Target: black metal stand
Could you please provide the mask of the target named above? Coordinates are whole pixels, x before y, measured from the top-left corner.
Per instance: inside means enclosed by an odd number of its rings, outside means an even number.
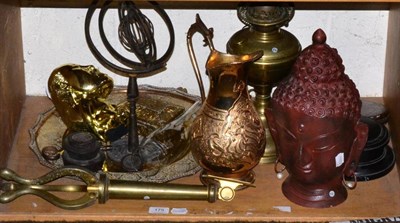
[[[104,32],[103,25],[103,21],[106,13],[109,8],[112,1],[108,0],[104,2],[99,6],[99,0],[94,0],[87,12],[85,20],[85,31],[86,41],[89,48],[98,61],[108,69],[119,75],[124,76],[129,78],[127,93],[127,98],[130,108],[128,140],[121,138],[111,143],[111,150],[107,152],[108,157],[113,163],[124,171],[139,171],[143,169],[144,163],[147,157],[141,157],[141,149],[139,139],[136,110],[136,104],[139,94],[137,78],[149,76],[165,68],[166,62],[170,57],[173,51],[175,38],[172,22],[164,10],[155,2],[151,1],[149,2],[164,21],[168,29],[170,36],[170,43],[164,55],[157,59],[157,51],[154,36],[154,27],[150,20],[137,8],[133,1],[123,1],[119,3],[118,12],[120,23],[118,30],[119,40],[123,47],[129,52],[135,54],[140,62],[133,61],[126,58],[115,50],[108,41]],[[100,37],[103,43],[108,52],[119,62],[126,67],[119,66],[113,63],[104,57],[96,47],[92,40],[90,33],[90,22],[97,7],[101,7],[98,20]],[[150,143],[149,143],[149,147],[158,147]]]
[[[143,165],[142,159],[140,155],[140,151],[138,129],[137,123],[136,104],[139,94],[138,86],[136,77],[129,77],[128,89],[127,94],[127,99],[129,103],[130,109],[129,122],[128,143],[127,152],[128,154],[122,158],[122,166],[125,170],[130,171],[138,171],[142,169]]]

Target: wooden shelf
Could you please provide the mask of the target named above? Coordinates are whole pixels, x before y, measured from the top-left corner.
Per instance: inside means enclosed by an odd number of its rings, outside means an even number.
[[[79,5],[82,6],[84,5],[87,6],[91,4],[92,0],[21,0],[21,6],[43,6],[47,7],[52,6],[63,6],[67,7]],[[267,2],[283,2],[316,3],[330,3],[334,2],[347,3],[351,4],[354,3],[383,3],[400,2],[399,0],[340,0],[330,0],[326,1],[316,0],[270,0]],[[201,1],[195,0],[158,0],[157,2],[163,3],[165,2],[169,2],[173,4],[184,3],[188,3],[193,4],[200,3],[204,4],[204,2],[210,3],[214,2],[219,3],[232,3],[244,2],[239,0],[205,0]],[[246,0],[246,2],[264,2],[261,0]],[[116,1],[124,1],[122,0],[113,0]],[[137,0],[140,1],[148,1],[146,0]]]
[[[340,0],[334,0],[324,1],[314,0],[298,1],[296,0],[292,1],[286,0],[282,1],[276,0],[272,0],[268,2],[294,2],[296,10],[325,10],[329,9],[334,10],[377,10],[375,9],[385,10],[389,9],[390,2],[400,2],[400,0],[390,0],[374,1],[356,0],[352,1]],[[198,1],[190,0],[178,0],[174,1],[166,0],[159,0],[158,2],[164,9],[236,9],[237,5],[240,1],[236,0],[221,0],[223,1],[211,0]],[[21,0],[20,7],[42,7],[65,8],[87,8],[92,2],[92,0]],[[142,7],[150,6],[143,0],[139,0],[135,2]],[[260,0],[250,0],[250,2],[260,2]]]
[[[0,219],[18,221],[30,220],[47,221],[134,221],[139,220],[154,221],[258,221],[323,221],[378,218],[396,216],[400,214],[400,185],[396,168],[388,175],[377,180],[366,182],[360,182],[355,190],[349,191],[348,199],[337,207],[322,209],[305,208],[294,204],[285,198],[281,192],[281,186],[282,180],[278,180],[275,175],[272,164],[262,164],[256,167],[256,187],[237,192],[235,199],[230,202],[218,201],[212,204],[205,201],[178,201],[110,200],[105,204],[97,204],[82,210],[70,211],[58,208],[35,196],[25,196],[5,205],[0,205]],[[53,105],[46,97],[27,97],[21,117],[20,125],[8,164],[8,167],[29,178],[36,178],[49,171],[49,169],[39,164],[38,160],[28,146],[30,138],[27,130],[33,126],[39,113],[44,112]],[[149,207],[187,208],[188,212],[185,216],[172,214],[162,215],[148,214]],[[174,183],[201,184],[197,175],[175,180]],[[273,206],[285,206],[291,208],[291,212],[282,212]]]

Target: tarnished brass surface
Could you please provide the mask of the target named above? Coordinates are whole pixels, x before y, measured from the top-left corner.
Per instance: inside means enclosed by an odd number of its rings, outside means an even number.
[[[211,51],[208,58],[206,65],[207,74],[210,79],[210,88],[207,98],[203,101],[203,105],[192,125],[190,129],[190,148],[195,158],[204,169],[206,173],[226,177],[234,178],[250,182],[255,180],[251,170],[257,165],[264,151],[265,143],[265,135],[264,128],[260,119],[248,94],[246,82],[246,75],[244,67],[247,63],[256,60],[262,56],[262,52],[258,51],[251,54],[237,55],[221,53],[215,50],[212,41],[212,29],[207,28],[197,14],[196,21],[190,28],[187,35],[188,47],[195,73],[198,80],[201,91],[203,90],[201,79],[192,44],[192,37],[197,31],[203,35],[205,43],[209,46]]]
[[[245,71],[248,75],[248,84],[254,88],[255,95],[254,102],[256,109],[260,116],[263,123],[266,127],[266,135],[267,141],[265,151],[261,163],[271,163],[275,161],[276,157],[275,145],[271,137],[265,115],[265,111],[268,106],[272,89],[279,82],[289,74],[291,67],[301,50],[301,45],[295,36],[289,32],[279,27],[287,25],[294,15],[294,6],[272,3],[247,3],[239,6],[237,10],[239,19],[247,26],[234,34],[229,40],[227,44],[227,52],[234,54],[244,54],[253,52],[257,50],[263,50],[263,56],[246,67]]]
[[[301,45],[294,35],[280,27],[287,24],[294,16],[294,7],[284,7],[264,5],[257,4],[253,5],[249,4],[238,7],[238,17],[247,26],[234,34],[229,40],[227,44],[227,53],[244,54],[254,52],[258,50],[263,50],[263,56],[246,67],[248,75],[249,86],[260,87],[255,89],[258,94],[270,94],[270,88],[274,86],[289,74],[292,64],[299,54],[301,50]]]
[[[112,79],[105,74],[101,72],[93,66],[84,66],[72,64],[68,64],[55,69],[51,74],[48,80],[48,87],[51,97],[53,103],[62,120],[71,131],[88,131],[92,132],[103,141],[108,141],[107,133],[112,130],[117,128],[126,127],[129,114],[126,110],[125,105],[117,105],[106,102],[108,96],[114,88]]]
[[[206,200],[210,202],[215,202],[216,200],[231,201],[235,196],[235,189],[240,185],[254,186],[246,182],[242,182],[237,180],[212,176],[203,176],[210,179],[214,182],[205,186],[201,185],[167,184],[165,183],[148,183],[119,180],[111,180],[102,172],[97,178],[95,174],[83,169],[74,167],[65,167],[54,170],[36,179],[26,179],[21,177],[11,170],[7,169],[0,170],[0,179],[7,181],[0,184],[0,203],[9,203],[21,196],[29,194],[38,196],[58,207],[71,210],[80,209],[93,205],[98,200],[99,204],[104,204],[108,199],[173,200]],[[65,184],[61,185],[47,184],[65,177],[72,177],[84,184]],[[74,199],[68,193],[67,198],[59,197],[51,192],[59,192],[74,193],[79,192],[84,194],[79,197]]]
[[[151,165],[146,166],[144,170],[136,173],[129,173],[118,170],[111,166],[108,159],[104,170],[107,170],[107,175],[112,179],[117,179],[152,182],[164,182],[193,174],[201,169],[189,151],[187,135],[188,127],[191,123],[191,117],[197,112],[200,107],[199,97],[188,94],[181,90],[170,88],[161,88],[150,86],[139,86],[140,96],[138,100],[138,122],[139,132],[142,137],[152,137],[154,141],[161,145],[164,150]],[[54,108],[50,108],[47,112],[42,113],[33,127],[29,130],[31,138],[30,145],[31,150],[36,154],[40,163],[51,168],[59,168],[64,166],[61,158],[55,159],[46,159],[43,149],[49,146],[55,147],[61,151],[61,143],[64,133],[67,129],[59,114]],[[122,104],[126,102],[126,89],[118,88],[114,88],[104,103],[115,104]],[[105,142],[101,151],[107,151],[110,149]]]

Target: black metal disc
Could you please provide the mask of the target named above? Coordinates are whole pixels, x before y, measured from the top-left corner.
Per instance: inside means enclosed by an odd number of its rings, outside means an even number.
[[[355,173],[356,177],[358,181],[367,181],[376,179],[384,176],[390,172],[393,168],[395,163],[395,156],[394,152],[392,148],[388,146],[385,146],[383,150],[383,154],[380,159],[376,160],[374,161],[376,162],[366,163],[360,163]]]
[[[377,159],[382,156],[384,147],[389,143],[390,139],[390,137],[387,128],[383,125],[372,119],[367,117],[361,117],[361,122],[367,124],[369,129],[368,134],[368,138],[362,154],[360,159],[360,163],[366,162],[370,162]]]
[[[369,130],[368,133],[368,139],[366,143],[366,147],[369,147],[380,146],[388,142],[389,140],[389,136],[387,128],[382,124],[368,117],[362,116],[361,117],[360,121],[368,125]]]
[[[378,103],[362,99],[361,115],[367,117],[368,117],[376,121],[381,124],[383,124],[387,123],[389,115],[388,111],[387,110],[384,106],[383,104]]]
[[[368,138],[364,149],[361,155],[357,170],[356,170],[355,174],[358,181],[367,181],[379,178],[385,175],[391,171],[395,163],[395,157],[394,152],[392,148],[388,146],[390,139],[389,133],[387,128],[382,124],[368,117],[362,116],[360,121],[368,125],[369,130],[368,134]]]
[[[143,168],[143,163],[141,157],[137,154],[129,154],[124,157],[123,157],[121,161],[122,167],[125,171],[132,172],[137,172],[142,170]]]
[[[72,154],[65,150],[62,155],[62,157],[64,165],[65,166],[73,165],[83,167],[90,170],[95,172],[102,169],[103,163],[105,159],[105,156],[103,152],[100,152],[96,154],[96,156],[90,159],[76,159],[70,155]]]

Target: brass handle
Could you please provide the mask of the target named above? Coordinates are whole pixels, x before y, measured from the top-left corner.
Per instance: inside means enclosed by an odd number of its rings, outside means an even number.
[[[104,203],[109,199],[125,199],[176,200],[206,200],[209,202],[214,202],[218,199],[224,201],[229,201],[233,199],[235,195],[235,189],[241,185],[252,186],[246,182],[238,181],[233,179],[223,178],[215,176],[203,176],[213,179],[216,184],[210,184],[206,186],[200,185],[190,185],[163,183],[135,182],[120,180],[109,180],[106,174],[101,172],[98,179],[95,174],[81,168],[73,167],[66,167],[54,170],[36,179],[26,179],[21,177],[11,170],[5,169],[0,170],[0,178],[8,182],[2,182],[0,186],[0,203],[9,203],[21,196],[28,194],[36,195],[42,198],[56,206],[65,209],[80,209],[94,204],[97,199],[100,204]],[[69,176],[81,181],[86,185],[46,185],[46,184],[61,178]],[[84,194],[76,199],[69,200],[58,197],[50,192],[77,192]]]
[[[205,178],[209,178],[213,180],[218,182],[219,185],[218,190],[218,199],[224,201],[232,201],[235,196],[235,191],[238,187],[242,186],[251,187],[255,187],[255,185],[251,183],[234,179],[232,179],[211,175],[204,175],[201,177]]]
[[[66,176],[73,176],[79,178],[87,185],[94,185],[98,182],[94,175],[87,171],[77,168],[61,168],[50,172],[39,178],[35,179],[25,179],[16,174],[14,171],[7,169],[2,169],[0,172],[0,176],[3,180],[12,181],[8,183],[2,183],[0,190],[4,192],[0,194],[0,203],[8,203],[23,195],[30,194],[38,196],[61,208],[68,209],[80,209],[91,205],[95,203],[97,198],[96,195],[88,192],[76,199],[68,200],[60,198],[50,193],[49,191],[70,192],[86,192],[86,186],[76,185],[43,185],[45,184]]]
[[[193,49],[192,38],[195,33],[198,32],[204,37],[204,46],[208,45],[211,51],[215,50],[214,47],[212,40],[213,36],[213,29],[211,28],[207,28],[203,22],[198,14],[196,14],[196,22],[190,26],[190,27],[187,33],[187,45],[192,65],[195,72],[196,77],[199,87],[202,101],[204,102],[205,98],[204,84],[203,83],[201,76],[200,70],[198,66],[197,60]]]

